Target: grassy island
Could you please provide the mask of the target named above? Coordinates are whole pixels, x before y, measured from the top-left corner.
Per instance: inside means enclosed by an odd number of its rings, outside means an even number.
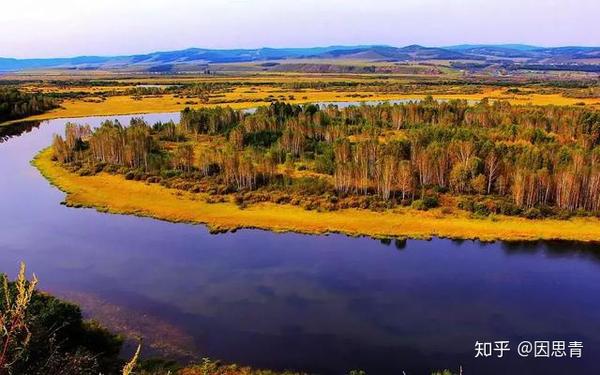
[[[600,193],[597,188],[600,181],[599,112],[575,107],[513,106],[506,102],[469,104],[465,101],[437,102],[430,98],[416,103],[339,108],[275,103],[251,113],[220,107],[183,111],[181,122],[149,125],[137,118],[127,127],[109,120],[93,131],[87,126],[67,124],[65,138],[56,136],[52,147],[39,154],[33,163],[53,183],[67,193],[66,204],[73,206],[93,207],[102,211],[153,217],[169,221],[207,224],[213,231],[253,228],[310,233],[338,232],[356,236],[428,238],[432,236],[488,240],[527,240],[550,239],[600,241]]]
[[[593,218],[576,218],[568,220],[539,220],[502,216],[492,218],[474,219],[467,212],[443,213],[442,207],[424,211],[408,208],[402,208],[380,212],[357,209],[349,209],[330,212],[309,211],[297,206],[261,203],[242,209],[232,202],[207,203],[208,194],[186,192],[140,181],[128,180],[121,176],[102,173],[92,176],[84,176],[71,172],[52,160],[52,149],[46,149],[35,158],[34,164],[48,180],[67,194],[65,201],[68,206],[95,208],[103,212],[146,216],[169,221],[205,224],[213,231],[222,231],[243,228],[258,228],[276,231],[291,231],[315,234],[331,232],[339,232],[351,235],[365,235],[377,237],[396,237],[427,238],[434,236],[467,239],[496,240],[523,240],[556,239],[588,241],[600,241],[600,220]]]

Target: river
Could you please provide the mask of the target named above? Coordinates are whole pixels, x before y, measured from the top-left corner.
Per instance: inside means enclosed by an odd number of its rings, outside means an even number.
[[[183,359],[206,357],[266,368],[303,370],[325,374],[343,374],[352,369],[363,369],[372,374],[428,374],[431,370],[463,367],[465,374],[599,374],[600,368],[600,246],[560,242],[518,243],[434,240],[383,241],[339,235],[318,236],[250,230],[213,235],[203,226],[169,223],[153,219],[103,213],[60,205],[65,195],[49,184],[29,162],[36,153],[50,144],[53,133],[62,133],[66,118],[31,126],[21,134],[18,127],[0,129],[5,139],[0,145],[0,254],[1,270],[14,277],[21,259],[39,276],[41,289],[80,303],[85,314],[111,327],[146,336],[146,353],[160,353]],[[519,341],[549,340],[583,341],[583,358],[521,358],[516,352]],[[475,341],[509,340],[511,350],[501,358],[475,358]],[[142,115],[148,122],[178,120],[178,113]],[[95,126],[104,118],[92,117],[70,120]],[[126,123],[132,116],[110,116]]]

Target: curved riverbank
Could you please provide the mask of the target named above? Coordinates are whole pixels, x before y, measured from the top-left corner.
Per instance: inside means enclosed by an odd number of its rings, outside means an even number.
[[[427,238],[440,237],[463,239],[527,241],[540,240],[600,241],[600,221],[596,218],[576,218],[568,220],[530,220],[522,218],[498,216],[493,219],[472,219],[467,212],[459,211],[444,215],[439,208],[425,212],[406,208],[396,209],[381,213],[365,210],[349,209],[330,212],[307,211],[298,206],[263,203],[241,209],[233,203],[207,203],[204,194],[189,193],[139,181],[126,180],[121,176],[103,173],[92,176],[81,176],[68,171],[51,160],[51,149],[45,149],[36,156],[32,163],[53,184],[66,193],[65,203],[70,206],[94,208],[103,212],[151,217],[172,222],[183,222],[206,225],[213,231],[225,231],[243,228],[255,228],[281,232],[293,231],[302,233],[319,234],[336,232],[354,236]]]

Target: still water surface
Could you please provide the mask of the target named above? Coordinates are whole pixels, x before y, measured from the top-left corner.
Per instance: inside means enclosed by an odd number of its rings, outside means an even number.
[[[364,369],[372,374],[428,374],[430,370],[463,366],[464,374],[600,374],[600,246],[563,243],[522,244],[465,242],[436,239],[430,241],[382,242],[367,238],[351,238],[341,235],[317,236],[272,233],[258,230],[241,230],[235,233],[212,235],[202,226],[169,223],[151,219],[98,213],[89,209],[68,208],[59,204],[65,195],[52,186],[28,163],[39,150],[49,145],[53,133],[62,133],[66,119],[47,121],[19,135],[16,127],[0,129],[0,134],[14,133],[0,145],[0,268],[13,276],[21,259],[41,278],[41,288],[81,303],[85,313],[111,326],[148,336],[146,352],[163,352],[179,358],[206,356],[259,367],[299,369],[327,374],[342,374],[351,369]],[[584,342],[583,359],[519,359],[515,351],[520,340],[576,340]],[[474,341],[510,340],[512,349],[503,359],[474,359]],[[178,120],[178,114],[143,115],[148,122]],[[72,120],[97,126],[104,118],[92,117]],[[127,124],[131,116],[112,116]],[[167,347],[159,348],[156,343],[167,341]]]

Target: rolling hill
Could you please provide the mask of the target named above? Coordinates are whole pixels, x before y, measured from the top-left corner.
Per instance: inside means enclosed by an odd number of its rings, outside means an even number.
[[[175,51],[168,51],[126,56],[84,56],[68,58],[28,59],[0,58],[0,71],[9,72],[38,69],[92,69],[166,72],[184,69],[196,70],[205,68],[210,64],[221,64],[244,63],[293,60],[297,65],[299,59],[312,64],[311,60],[357,60],[371,62],[416,62],[428,60],[448,60],[462,63],[466,61],[476,62],[473,66],[488,66],[492,64],[499,64],[517,68],[521,65],[530,67],[543,66],[551,70],[553,66],[561,65],[560,69],[582,66],[587,66],[583,71],[595,71],[587,65],[600,64],[600,47],[564,47],[548,48],[514,44],[503,45],[461,45],[445,47],[426,47],[418,45],[399,47],[380,45],[346,46],[338,46],[303,48],[230,49],[226,50],[194,48]]]

